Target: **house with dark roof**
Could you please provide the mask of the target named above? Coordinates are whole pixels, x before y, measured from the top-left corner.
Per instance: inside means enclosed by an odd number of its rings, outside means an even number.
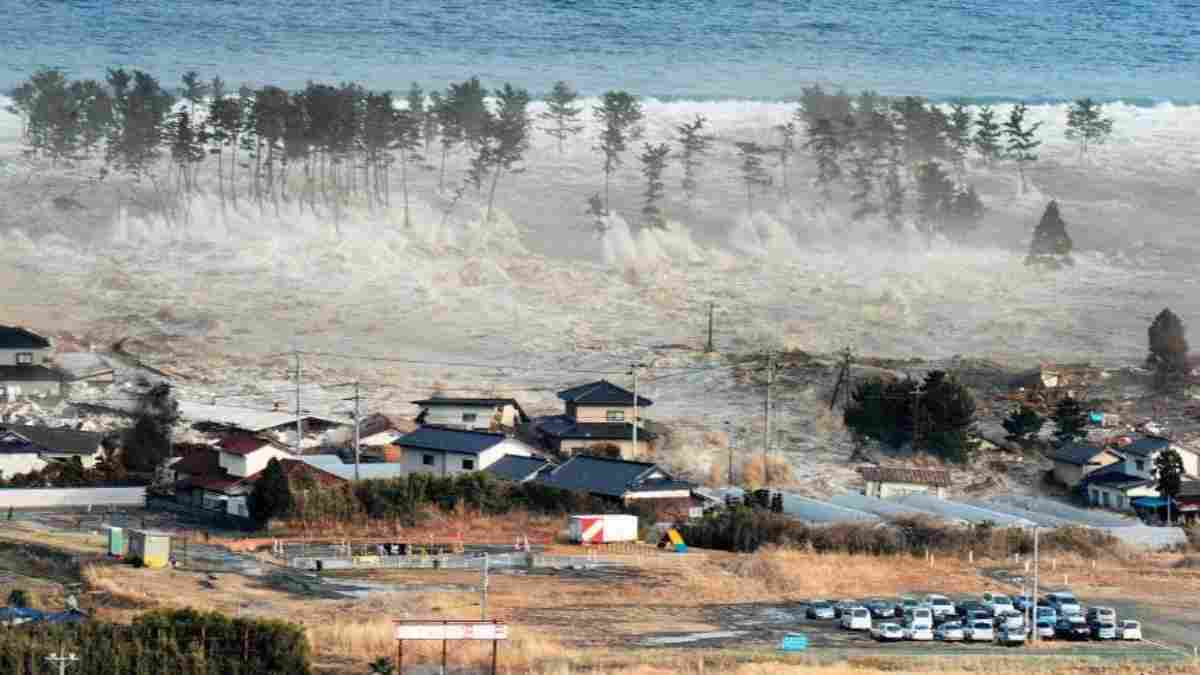
[[[0,471],[6,477],[43,469],[51,461],[69,461],[77,457],[85,468],[92,468],[104,455],[104,434],[71,429],[21,425],[0,424]]]
[[[1069,443],[1060,447],[1054,448],[1044,454],[1053,462],[1052,472],[1056,481],[1070,488],[1075,488],[1091,473],[1103,467],[1124,461],[1124,456],[1111,449],[1098,445],[1079,443]]]
[[[1186,475],[1200,477],[1200,456],[1192,449],[1176,444],[1165,438],[1153,436],[1142,436],[1137,438],[1125,437],[1118,439],[1117,445],[1118,451],[1125,459],[1124,471],[1129,474],[1149,478],[1153,477],[1154,463],[1159,454],[1165,450],[1172,449],[1179,454]]]
[[[1080,484],[1080,488],[1087,497],[1089,503],[1093,506],[1108,508],[1116,510],[1134,512],[1134,499],[1160,496],[1153,479],[1147,477],[1126,472],[1124,461],[1108,465],[1089,473]]]
[[[529,419],[518,402],[512,398],[472,398],[436,396],[412,402],[421,408],[416,418],[416,422],[421,425],[484,431],[512,431]]]
[[[475,431],[429,426],[424,426],[401,437],[393,443],[403,451],[402,461],[408,473],[429,473],[441,476],[455,475],[460,473],[484,470],[507,455],[530,456],[534,454],[532,447],[520,440],[501,433]]]
[[[1178,510],[1183,519],[1189,523],[1194,524],[1200,521],[1200,479],[1195,480],[1184,480],[1181,484],[1181,488],[1179,493],[1176,498]]]
[[[319,485],[328,487],[344,482],[342,478],[298,459],[270,444],[257,446],[250,439],[231,442],[227,438],[217,447],[191,447],[186,455],[169,465],[175,476],[175,501],[179,504],[206,512],[214,512],[245,519],[250,517],[248,497],[271,459],[277,459],[289,478],[295,481],[310,480]]]
[[[950,474],[948,470],[935,469],[865,466],[858,469],[865,482],[864,495],[884,499],[917,493],[929,494],[944,499],[946,490],[950,485]]]
[[[516,482],[526,482],[534,479],[544,473],[553,469],[556,465],[549,461],[540,457],[512,455],[506,455],[483,470],[496,479]]]
[[[633,461],[584,455],[575,455],[561,465],[534,478],[535,482],[558,489],[589,494],[594,497],[619,502],[628,506],[633,503],[646,504],[659,509],[675,510],[685,516],[696,501],[692,496],[692,489],[696,486],[688,481],[677,480],[654,463]]]
[[[531,432],[543,446],[563,456],[570,456],[583,452],[630,459],[647,455],[657,435],[642,426],[641,409],[653,405],[653,401],[641,396],[634,397],[633,393],[606,380],[601,380],[558,392],[558,396],[565,404],[565,414],[540,418],[534,421]]]
[[[51,340],[21,327],[0,325],[0,400],[13,400],[27,396],[62,396],[65,375],[47,365],[52,348]]]

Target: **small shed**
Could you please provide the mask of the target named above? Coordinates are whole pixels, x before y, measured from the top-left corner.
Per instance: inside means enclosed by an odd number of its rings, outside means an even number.
[[[128,554],[130,558],[140,560],[144,567],[157,569],[167,567],[171,557],[171,539],[168,533],[158,532],[147,530],[130,530],[128,540]]]
[[[859,471],[866,484],[864,495],[884,499],[916,493],[926,493],[944,499],[946,490],[950,485],[950,471],[937,469],[901,468],[874,466],[859,467]]]
[[[621,514],[604,514],[602,515],[572,515],[569,520],[569,528],[570,538],[573,543],[593,544],[637,541],[638,534],[638,516]]]
[[[120,558],[125,557],[128,551],[128,542],[125,530],[120,527],[111,526],[107,528],[108,534],[108,539],[107,552],[109,556]]]

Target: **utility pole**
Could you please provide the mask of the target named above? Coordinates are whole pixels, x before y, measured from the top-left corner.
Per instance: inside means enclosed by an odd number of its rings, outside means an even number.
[[[632,451],[636,456],[638,453],[638,429],[640,418],[639,419],[638,373],[639,369],[647,366],[643,363],[635,363],[631,365],[631,374],[633,378],[633,409],[632,432],[632,440],[633,446]]]
[[[705,351],[707,353],[711,353],[715,351],[713,337],[714,317],[715,303],[710,302],[708,317],[708,333]]]
[[[301,416],[301,362],[299,350],[295,350],[295,355],[296,381],[296,403],[295,407],[296,421],[296,431],[295,454],[298,456],[302,454],[301,447],[303,432],[303,424]]]
[[[732,487],[734,484],[734,463],[735,433],[734,429],[730,421],[725,421],[724,424],[727,430],[728,438],[728,451],[729,455],[728,464],[728,485]]]
[[[360,386],[358,381],[354,381],[354,457],[355,461],[354,476],[356,482],[360,480],[359,470],[360,458],[360,426],[361,422],[360,417]]]
[[[63,655],[59,652],[50,655],[44,658],[49,664],[57,665],[58,669],[59,675],[65,675],[67,665],[72,665],[76,663],[80,660],[74,653]]]
[[[911,445],[914,452],[918,449],[921,435],[920,406],[920,400],[921,394],[920,385],[918,384],[916,389],[913,390],[913,435]]]
[[[481,596],[481,620],[486,622],[488,611],[488,598],[489,576],[489,557],[487,552],[484,552],[483,557],[482,569]]]
[[[772,396],[772,387],[774,380],[776,366],[774,352],[768,352],[768,358],[764,413],[765,421],[764,427],[763,454],[764,487],[769,487],[770,482],[769,467],[768,463],[769,455],[771,431]]]
[[[1034,528],[1033,575],[1033,588],[1031,600],[1032,612],[1032,617],[1028,624],[1031,628],[1034,642],[1039,640],[1039,634],[1037,628],[1037,623],[1038,619],[1037,614],[1039,586],[1039,529],[1036,525]]]

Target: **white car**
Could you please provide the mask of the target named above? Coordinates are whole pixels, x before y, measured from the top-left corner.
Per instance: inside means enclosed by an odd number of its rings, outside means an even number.
[[[1047,604],[1051,607],[1054,608],[1060,618],[1067,615],[1082,613],[1082,606],[1072,593],[1068,592],[1053,592],[1046,595]]]
[[[932,609],[928,607],[917,607],[909,610],[905,617],[904,622],[905,627],[926,627],[932,629],[934,622],[934,614]]]
[[[913,641],[930,641],[934,640],[934,633],[931,627],[922,624],[918,624],[908,628],[904,631],[906,639]]]
[[[986,621],[973,621],[965,630],[965,638],[970,641],[979,642],[992,642],[995,638],[994,630],[992,624]]]
[[[992,611],[993,615],[998,616],[1005,612],[1016,611],[1010,598],[1006,595],[1002,593],[985,592],[982,598],[982,604]]]
[[[879,641],[897,641],[905,639],[906,635],[904,630],[899,624],[893,623],[882,623],[871,629],[871,634],[873,638]]]
[[[1114,640],[1118,638],[1118,633],[1117,624],[1110,622],[1103,621],[1092,625],[1092,631],[1093,637],[1098,640]]]
[[[1052,622],[1043,620],[1036,624],[1038,638],[1050,640],[1056,638],[1055,624]]]
[[[864,630],[869,631],[872,627],[872,623],[870,613],[866,608],[860,607],[856,607],[842,612],[841,623],[841,627],[850,630]]]
[[[1006,611],[998,615],[996,623],[998,627],[1006,627],[1016,629],[1025,627],[1025,618],[1021,613],[1014,611]]]
[[[932,611],[934,617],[937,618],[944,616],[949,616],[956,615],[957,611],[953,602],[945,596],[933,594],[925,596],[925,602]]]
[[[1018,628],[1005,626],[1000,629],[996,635],[997,642],[1003,645],[1009,646],[1013,646],[1025,644],[1028,636],[1026,629],[1022,626]]]
[[[1142,640],[1142,635],[1140,622],[1133,620],[1126,620],[1121,623],[1119,630],[1119,638],[1123,640],[1131,640],[1138,641]]]
[[[965,637],[963,626],[955,622],[949,622],[943,624],[936,629],[934,637],[938,640],[948,642],[963,641]]]

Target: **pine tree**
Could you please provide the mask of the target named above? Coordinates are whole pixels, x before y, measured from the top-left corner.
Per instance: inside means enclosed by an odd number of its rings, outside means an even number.
[[[698,186],[697,175],[703,161],[703,157],[708,154],[712,141],[712,136],[704,133],[707,123],[706,118],[698,114],[693,121],[681,124],[676,127],[677,136],[676,141],[680,146],[678,154],[683,171],[683,176],[681,184],[688,207],[691,208]]]
[[[788,178],[790,161],[795,152],[795,137],[797,133],[797,128],[794,122],[790,121],[784,124],[776,125],[775,129],[780,135],[780,143],[775,149],[778,157],[780,172],[780,191],[786,202],[790,203],[790,191],[788,183]]]
[[[1187,373],[1189,347],[1186,337],[1186,329],[1181,319],[1168,308],[1164,308],[1155,318],[1148,330],[1149,355],[1147,359],[1147,366],[1155,370],[1158,386],[1164,386],[1183,377]]]
[[[970,110],[964,102],[956,101],[951,104],[951,113],[949,119],[949,132],[952,157],[952,161],[960,180],[965,172],[966,159],[972,144],[971,131],[973,122]]]
[[[489,120],[488,134],[494,142],[488,162],[492,171],[492,183],[489,192],[485,221],[490,223],[498,181],[503,172],[514,173],[518,170],[515,166],[523,161],[525,152],[529,149],[531,121],[528,112],[530,97],[525,89],[515,88],[507,82],[502,88],[496,91],[497,111]]]
[[[123,444],[123,461],[130,471],[146,472],[154,471],[170,453],[173,435],[173,427],[179,418],[179,407],[169,384],[162,383],[152,387],[139,397],[137,415],[134,425],[125,430]]]
[[[545,98],[546,110],[538,115],[539,118],[547,121],[550,125],[542,128],[547,134],[556,139],[560,156],[564,151],[564,140],[579,133],[584,129],[584,125],[579,123],[577,119],[584,109],[577,105],[578,94],[566,81],[558,81],[554,85],[549,95]]]
[[[757,143],[749,142],[738,142],[734,143],[739,153],[741,178],[746,186],[748,213],[753,214],[753,188],[758,187],[764,187],[770,185],[772,181],[764,165],[763,157],[767,149]]]
[[[646,180],[646,188],[643,194],[645,200],[642,212],[646,226],[651,227],[662,228],[665,223],[659,204],[664,194],[664,185],[662,177],[670,152],[670,147],[665,143],[654,145],[646,143],[640,159],[642,166],[642,173]]]
[[[458,119],[453,103],[450,99],[448,91],[447,96],[440,96],[435,93],[433,98],[434,102],[433,112],[438,122],[441,141],[441,158],[439,172],[439,192],[444,191],[445,181],[445,169],[448,154],[458,145],[462,143],[464,133]]]
[[[401,111],[397,111],[393,118],[393,142],[400,155],[399,161],[400,165],[404,216],[404,228],[412,228],[408,180],[408,167],[410,163],[420,162],[423,158],[418,152],[423,143],[423,133],[427,119],[434,115],[416,114],[410,108]],[[410,107],[413,102],[410,95]]]
[[[887,161],[887,167],[885,176],[883,180],[883,206],[884,214],[890,228],[894,232],[899,232],[903,225],[902,221],[906,191],[901,178],[901,172],[903,164],[898,145],[893,145]]]
[[[1168,448],[1158,453],[1154,460],[1154,474],[1156,487],[1161,496],[1168,499],[1171,504],[1176,500],[1182,488],[1182,483],[1185,471],[1181,457],[1177,451],[1172,448]]]
[[[1003,428],[1008,432],[1008,439],[1018,442],[1026,441],[1029,437],[1038,435],[1046,420],[1033,408],[1027,405],[1021,405],[1010,410],[1008,417],[1002,423]]]
[[[927,236],[932,236],[943,228],[954,194],[954,184],[936,161],[928,161],[917,166],[916,173],[916,188],[917,194],[916,213],[919,224]]]
[[[875,213],[879,210],[873,199],[873,195],[876,179],[876,168],[868,150],[860,150],[852,156],[851,178],[853,189],[850,199],[855,206],[851,216],[852,220],[860,221]]]
[[[1050,201],[1034,231],[1028,256],[1025,261],[1026,265],[1035,265],[1056,268],[1061,266],[1073,264],[1070,254],[1072,249],[1072,242],[1066,230],[1066,222],[1061,218],[1057,201]]]
[[[593,109],[593,115],[600,128],[600,137],[597,149],[603,154],[604,188],[604,206],[606,214],[610,212],[610,186],[611,176],[622,163],[622,154],[626,151],[628,142],[639,135],[637,128],[643,118],[642,106],[635,96],[623,91],[608,91],[602,96],[600,105]]]
[[[261,476],[254,483],[250,498],[250,511],[254,520],[262,525],[271,519],[288,515],[296,505],[287,474],[278,458],[272,458],[263,471]]]
[[[842,147],[833,125],[829,119],[820,119],[809,129],[808,140],[805,147],[813,154],[817,170],[816,182],[821,192],[823,207],[827,209],[832,205],[832,184],[841,178],[842,170],[839,161]]]
[[[1053,418],[1056,428],[1055,434],[1060,444],[1065,444],[1081,438],[1086,434],[1085,430],[1088,422],[1088,416],[1079,402],[1074,397],[1068,396],[1058,402],[1053,413]]]
[[[1068,111],[1066,138],[1079,141],[1081,160],[1086,154],[1090,145],[1103,144],[1112,133],[1113,119],[1103,115],[1103,104],[1097,102],[1090,98],[1083,98],[1075,101]]]
[[[1004,131],[1007,155],[1016,162],[1020,179],[1022,190],[1026,188],[1026,181],[1025,164],[1038,160],[1036,150],[1041,145],[1041,141],[1036,139],[1036,133],[1042,122],[1026,124],[1027,106],[1023,103],[1019,103],[1012,108],[1009,118],[1004,125]]]
[[[1002,134],[1000,125],[995,121],[995,112],[991,106],[985,105],[979,109],[975,125],[976,130],[973,140],[975,146],[980,155],[988,165],[1000,157]]]
[[[482,85],[476,76],[464,82],[449,85],[447,92],[446,101],[450,107],[462,132],[462,138],[470,149],[477,150],[478,146],[488,135],[487,126],[491,116],[486,103],[488,92]]]
[[[427,155],[437,137],[440,121],[439,122],[438,110],[442,107],[443,103],[441,94],[436,90],[430,92],[428,101],[423,118],[422,133],[424,148]]]
[[[427,152],[434,138],[426,134],[430,128],[429,121],[433,116],[432,112],[426,105],[426,96],[419,84],[413,81],[406,95],[407,106],[406,111],[410,119],[409,124],[415,124],[417,138]],[[436,121],[431,129],[436,133]]]

